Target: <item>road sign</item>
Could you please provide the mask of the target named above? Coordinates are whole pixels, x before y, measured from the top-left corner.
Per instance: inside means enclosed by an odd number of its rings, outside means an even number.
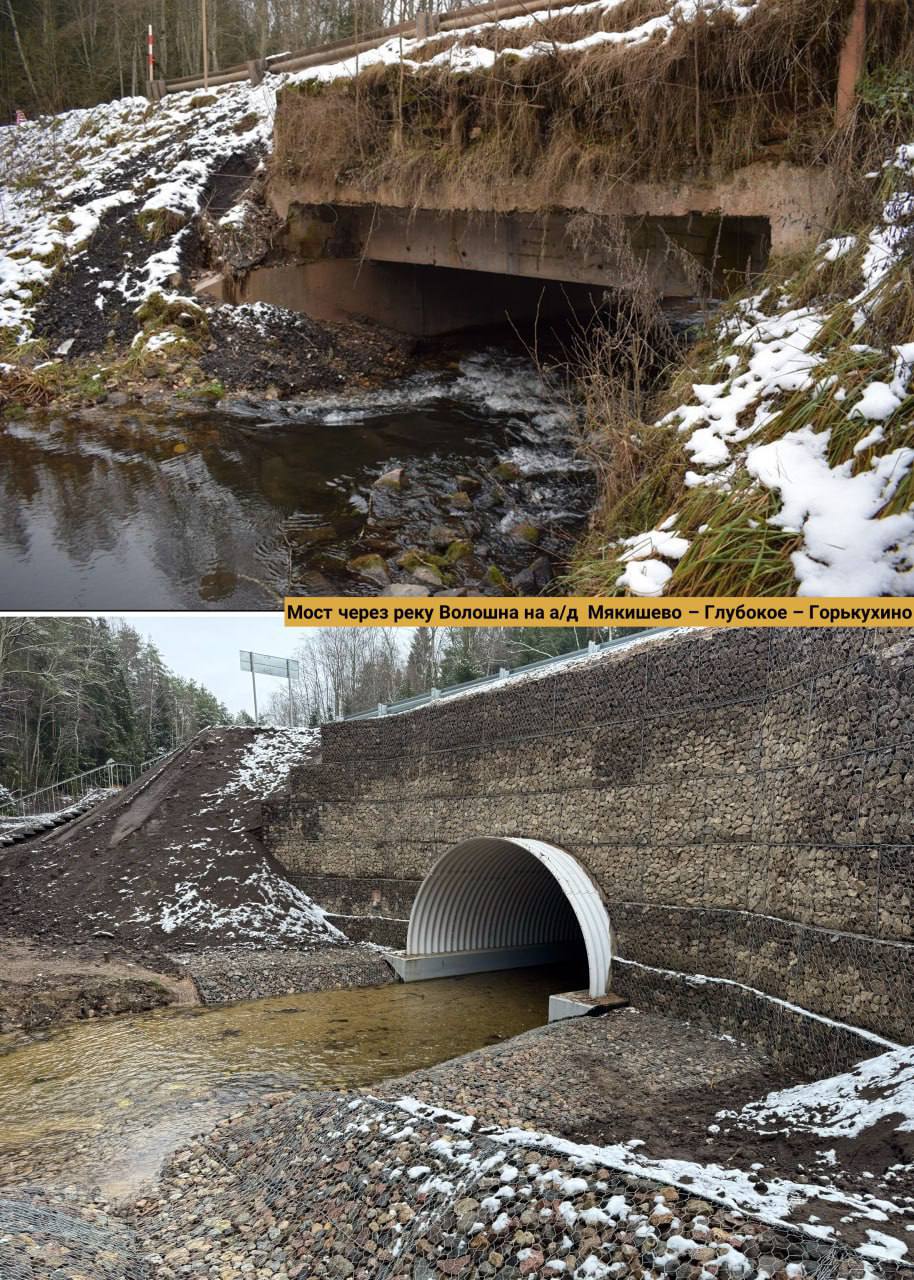
[[[240,651],[241,669],[253,673],[284,678],[297,678],[299,667],[298,660],[260,654],[249,651]]]
[[[292,688],[292,679],[298,677],[299,665],[298,660],[256,653],[242,650],[240,654],[241,671],[251,671],[255,722],[259,722],[256,691],[256,674],[284,678],[289,682],[289,719],[290,727],[294,722]]]

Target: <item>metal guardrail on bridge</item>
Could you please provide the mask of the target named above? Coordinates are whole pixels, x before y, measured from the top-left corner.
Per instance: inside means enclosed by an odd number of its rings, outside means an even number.
[[[155,101],[170,93],[207,89],[246,80],[255,85],[261,83],[267,74],[299,71],[330,60],[340,61],[375,48],[396,36],[424,39],[457,31],[481,22],[494,22],[536,12],[544,8],[554,11],[581,4],[581,0],[545,0],[544,4],[533,0],[491,0],[491,2],[461,6],[458,10],[440,12],[420,11],[413,19],[301,50],[248,61],[207,75],[188,76],[173,80],[153,79],[147,82],[147,95]]]
[[[601,642],[591,641],[586,647],[541,659],[510,670],[503,667],[493,674],[439,689],[433,688],[427,692],[388,704],[379,704],[375,709],[351,713],[337,718],[346,721],[368,719],[403,713],[445,698],[471,691],[480,690],[516,677],[521,678],[537,671],[546,670],[594,655],[623,647],[644,636],[663,634],[665,628],[617,628],[621,635],[611,634],[610,638]]]

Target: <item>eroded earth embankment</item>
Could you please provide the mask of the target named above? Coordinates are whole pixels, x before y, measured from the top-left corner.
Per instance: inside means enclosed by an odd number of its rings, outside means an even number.
[[[208,1002],[331,986],[385,981],[390,973],[379,959],[352,947],[315,904],[291,884],[260,842],[260,800],[282,782],[292,765],[306,761],[318,738],[314,730],[210,729],[90,812],[41,837],[12,846],[0,858],[0,953],[5,957],[0,992],[0,1028],[42,1026],[60,1020],[144,1009],[182,999],[196,999],[198,988]],[[191,989],[187,978],[199,970],[199,987]]]

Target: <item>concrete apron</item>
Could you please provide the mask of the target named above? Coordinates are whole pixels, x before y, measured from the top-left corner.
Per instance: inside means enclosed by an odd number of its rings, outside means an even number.
[[[544,943],[540,944],[421,955],[388,953],[386,957],[402,982],[414,982],[484,972],[536,966],[561,962],[567,953],[567,944]],[[625,1006],[629,1001],[612,993],[602,996],[592,996],[585,990],[550,995],[548,1022],[592,1014],[608,1009]]]

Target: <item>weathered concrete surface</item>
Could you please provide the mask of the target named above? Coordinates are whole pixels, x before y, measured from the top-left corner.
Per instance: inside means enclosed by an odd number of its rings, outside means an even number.
[[[402,262],[360,261],[352,258],[330,259],[314,262],[293,262],[257,268],[229,286],[220,278],[209,278],[201,292],[236,303],[261,301],[306,313],[315,320],[334,322],[365,316],[386,327],[417,336],[432,336],[471,327],[504,324],[509,316],[517,324],[538,317],[543,320],[567,316],[572,309],[588,312],[601,301],[603,291],[588,286],[428,266]]]
[[[602,291],[648,286],[665,300],[695,297],[697,274],[713,279],[716,292],[724,293],[764,267],[770,253],[790,253],[816,241],[825,227],[834,187],[827,171],[759,162],[715,182],[620,183],[599,200],[586,187],[571,187],[545,209],[540,196],[522,184],[499,187],[484,207],[469,200],[462,189],[437,193],[435,207],[415,208],[393,187],[370,204],[358,189],[273,178],[267,198],[286,225],[282,246],[286,262],[255,269],[230,285],[233,300],[273,302],[327,321],[360,315],[405,332],[424,336],[504,321],[506,311],[515,323],[575,310],[589,312]]]
[[[633,218],[680,218],[694,214],[769,220],[772,254],[789,253],[813,243],[827,225],[829,209],[835,197],[834,179],[826,169],[805,168],[787,163],[758,162],[736,170],[720,179],[695,181],[678,180],[665,184],[620,181],[612,189],[611,198],[598,197],[584,184],[569,185],[550,206],[569,212],[581,211],[604,217]],[[291,182],[275,175],[268,189],[268,199],[280,217],[286,218],[294,205],[356,206],[403,209],[411,205],[395,187],[380,188],[376,199],[368,203],[362,190],[341,183],[331,189],[305,181]],[[504,183],[490,191],[486,205],[473,201],[461,187],[437,189],[434,210],[438,212],[524,214],[541,214],[542,197],[523,183]]]
[[[800,1070],[838,1069],[880,1048],[825,1020],[814,1024],[765,997],[775,997],[895,1041],[909,1043],[914,1025],[914,931],[912,925],[914,770],[914,640],[902,631],[796,630],[675,634],[542,676],[378,721],[340,723],[324,727],[321,764],[293,773],[291,794],[266,806],[266,840],[294,878],[351,936],[402,944],[412,903],[421,880],[444,852],[471,836],[527,837],[548,841],[574,855],[600,889],[617,936],[617,956],[634,963],[613,965],[612,989],[643,1004],[655,998],[674,1013],[763,1044]],[[688,985],[683,975],[699,973],[723,981]]]

